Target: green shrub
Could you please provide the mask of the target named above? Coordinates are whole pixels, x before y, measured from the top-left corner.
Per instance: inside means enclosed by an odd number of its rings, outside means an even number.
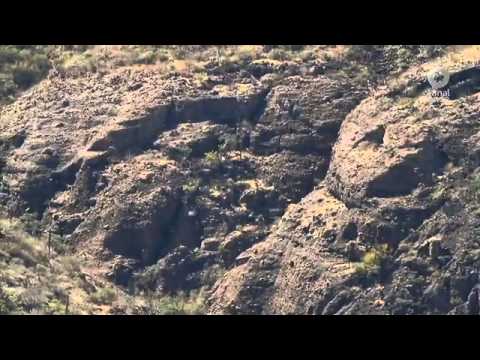
[[[146,306],[143,307],[142,314],[147,315],[197,315],[205,313],[204,300],[201,293],[194,295],[186,296],[180,293],[179,295],[165,296],[157,298],[151,296],[147,298]]]
[[[97,290],[97,291],[90,295],[90,299],[93,303],[101,305],[105,305],[113,303],[116,300],[117,296],[116,291],[112,288],[102,288]]]
[[[290,51],[294,52],[301,51],[305,48],[305,45],[264,45],[264,50],[268,52],[274,50],[278,49],[286,51]]]
[[[184,161],[190,158],[192,151],[192,149],[188,147],[178,147],[174,148],[171,148],[167,150],[168,154],[167,155],[171,158],[177,161]]]
[[[171,50],[172,52],[172,56],[177,59],[181,60],[186,58],[188,53],[188,50],[185,48],[181,46],[177,46]]]
[[[0,98],[4,98],[9,96],[13,94],[14,93],[16,89],[16,85],[11,75],[7,74],[0,73]]]
[[[190,179],[187,183],[182,186],[182,188],[185,193],[190,194],[197,192],[201,184],[201,183],[200,179]]]
[[[374,45],[353,45],[348,48],[348,49],[345,55],[347,60],[364,62],[370,60],[374,53],[378,50],[376,46]]]
[[[68,253],[71,248],[71,244],[67,239],[65,236],[62,236],[56,233],[52,233],[51,236],[51,244],[52,248],[55,252],[56,253],[60,255],[64,255]]]
[[[427,59],[432,57],[441,55],[445,53],[446,45],[422,45],[420,46],[419,57]]]
[[[210,267],[203,271],[201,277],[202,281],[200,282],[206,286],[213,286],[218,279],[219,279],[225,274],[226,270],[223,266],[217,264]]]
[[[480,193],[480,176],[476,176],[472,181],[470,187],[471,190],[477,197]]]
[[[28,88],[46,77],[53,64],[61,65],[65,59],[74,54],[82,53],[92,46],[88,45],[69,46],[57,45],[0,45],[0,104],[8,103],[12,101],[17,93]]]
[[[204,159],[208,166],[216,167],[220,165],[222,160],[221,157],[220,153],[217,151],[210,151],[205,154],[205,158]]]
[[[45,289],[40,288],[36,287],[37,288],[27,288],[24,292],[19,295],[18,300],[24,310],[28,312],[34,310],[39,309],[47,302],[47,298]]]
[[[16,311],[17,310],[17,306],[14,300],[7,293],[3,291],[1,287],[0,288],[0,315],[7,315],[12,313]]]
[[[34,84],[37,78],[37,74],[35,70],[24,66],[16,67],[13,71],[13,81],[21,88],[27,88],[33,84]]]
[[[136,64],[152,64],[156,62],[157,58],[157,56],[155,52],[153,51],[144,51],[146,52],[142,52],[139,54],[134,62]]]
[[[44,310],[45,314],[52,315],[64,315],[66,312],[66,306],[63,302],[58,299],[54,298],[48,302]]]
[[[23,230],[29,234],[34,236],[39,235],[41,231],[41,227],[40,222],[36,213],[25,212],[20,218],[22,229]]]
[[[218,250],[222,258],[226,258],[229,257],[230,253],[230,250],[227,248],[226,248],[224,243],[220,243]]]
[[[19,50],[14,46],[9,45],[5,46],[0,46],[0,64],[11,63],[16,62],[19,58]]]
[[[286,51],[282,49],[274,49],[270,51],[269,56],[271,59],[279,61],[285,61],[290,59],[291,57],[291,55]]]
[[[388,255],[388,245],[384,244],[372,249],[365,253],[363,257],[361,262],[357,265],[356,269],[358,273],[369,274],[377,274],[381,273],[383,266]]]
[[[79,261],[77,257],[73,256],[64,256],[59,259],[60,262],[65,271],[71,275],[72,277],[79,274],[81,271],[81,266]]]
[[[6,103],[10,102],[18,91],[26,89],[40,80],[47,75],[51,65],[47,55],[52,50],[52,46],[32,45],[0,45],[0,103]]]

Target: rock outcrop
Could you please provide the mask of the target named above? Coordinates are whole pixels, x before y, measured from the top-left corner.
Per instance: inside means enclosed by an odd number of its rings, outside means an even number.
[[[476,180],[479,122],[479,92],[460,99],[431,99],[428,94],[420,94],[415,97],[390,96],[373,96],[365,100],[346,117],[335,145],[327,175],[323,183],[298,204],[290,207],[265,241],[250,249],[240,257],[246,258],[244,263],[228,272],[217,285],[210,300],[211,313],[350,314],[405,314],[476,313],[476,288],[478,281],[478,245],[472,230],[478,220],[478,202],[472,187]]]

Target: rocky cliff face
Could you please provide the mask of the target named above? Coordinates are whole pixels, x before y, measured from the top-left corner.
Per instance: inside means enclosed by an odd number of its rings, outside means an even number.
[[[432,101],[429,95],[387,90],[364,99],[342,122],[325,180],[298,204],[290,207],[266,240],[244,253],[248,261],[232,270],[218,283],[211,299],[211,312],[216,313],[346,314],[422,314],[447,313],[478,314],[478,243],[474,229],[478,219],[476,187],[478,161],[479,93],[452,100],[441,98]],[[414,77],[410,82],[422,80]]]
[[[33,211],[44,228],[52,228],[67,240],[72,252],[97,261],[99,275],[127,291],[166,294],[205,289],[209,314],[364,314],[479,313],[478,264],[480,253],[476,235],[478,216],[478,138],[480,111],[475,71],[463,75],[461,64],[453,64],[451,86],[454,98],[433,97],[423,89],[425,72],[436,64],[435,53],[420,56],[421,47],[405,47],[403,54],[388,46],[362,50],[347,47],[338,55],[288,61],[248,61],[228,69],[212,62],[201,82],[194,73],[162,72],[153,66],[126,67],[103,73],[88,73],[80,76],[53,74],[0,111],[2,206],[12,217]]]

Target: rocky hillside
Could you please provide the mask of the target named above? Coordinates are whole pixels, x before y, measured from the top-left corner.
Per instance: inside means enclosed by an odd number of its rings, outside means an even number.
[[[479,184],[480,78],[478,46],[283,46],[99,46],[49,50],[48,72],[42,73],[26,91],[20,90],[0,110],[1,207],[6,225],[0,249],[0,312],[140,314],[188,313],[234,314],[480,314],[479,243],[475,232],[480,225]],[[437,68],[448,69],[449,85],[433,93],[425,75]]]

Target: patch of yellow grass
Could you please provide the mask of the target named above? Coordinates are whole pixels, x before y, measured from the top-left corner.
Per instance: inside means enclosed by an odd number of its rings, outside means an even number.
[[[204,68],[204,63],[199,61],[196,61],[192,59],[182,59],[180,60],[176,59],[171,63],[170,68],[170,69],[183,74],[187,73],[196,72],[201,72]]]
[[[22,223],[16,219],[12,219],[0,218],[0,231],[3,233],[7,233],[12,236],[16,239],[16,243],[20,243],[21,247],[30,249],[36,252],[41,252],[45,247],[43,243],[37,238],[35,238],[23,230]]]
[[[217,91],[219,95],[226,96],[247,95],[252,93],[255,88],[253,84],[249,84],[235,83],[237,84],[227,85],[218,85],[214,87],[214,91],[215,89]]]
[[[263,47],[258,45],[241,45],[231,50],[233,54],[229,57],[230,61],[234,62],[238,61],[243,58],[247,57],[251,57],[252,59],[256,59],[261,56],[262,56],[263,52]]]
[[[92,56],[89,52],[84,52],[86,53],[77,54],[73,54],[69,56],[64,60],[63,65],[66,68],[68,68],[76,66],[84,66]]]
[[[258,189],[273,190],[274,188],[274,186],[268,186],[260,179],[250,179],[248,180],[244,180],[238,181],[239,184],[243,184],[248,186],[251,189]]]
[[[260,45],[239,45],[237,48],[237,52],[240,53],[255,54],[262,53],[263,51],[263,47]]]
[[[199,87],[206,83],[208,81],[209,77],[207,73],[205,72],[198,72],[200,73],[196,73],[194,77],[194,81],[195,85]]]
[[[278,65],[283,63],[282,61],[278,60],[276,60],[268,58],[261,58],[263,59],[258,59],[253,61],[252,63],[257,64],[263,64]]]
[[[448,70],[458,70],[464,67],[471,66],[475,65],[480,63],[480,45],[468,45],[466,46],[453,46],[448,48],[446,55],[443,56],[428,63],[423,65],[423,69],[426,71],[432,70],[439,67],[442,67]]]
[[[209,189],[209,191],[210,196],[212,196],[214,198],[220,198],[223,194],[223,193],[220,187],[216,186],[215,186]]]

